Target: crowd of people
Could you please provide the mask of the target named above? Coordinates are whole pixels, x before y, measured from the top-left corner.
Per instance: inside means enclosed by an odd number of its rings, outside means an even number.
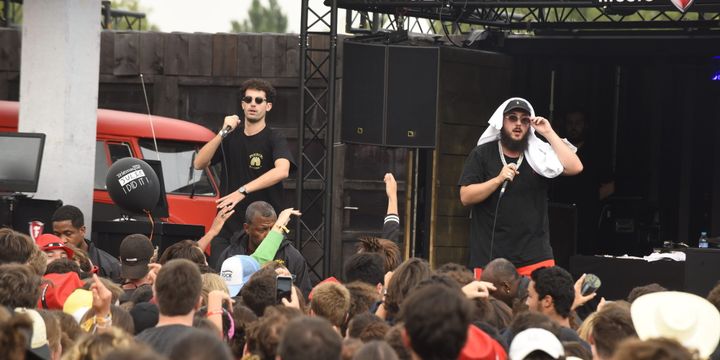
[[[291,217],[303,215],[291,208],[278,212],[283,183],[294,163],[285,141],[265,125],[265,116],[272,108],[275,89],[263,80],[252,79],[243,84],[244,123],[235,115],[224,118],[223,129],[198,152],[193,165],[199,169],[220,162],[224,179],[217,214],[207,234],[200,239],[180,241],[159,254],[149,237],[135,233],[122,239],[117,259],[87,238],[83,213],[71,204],[60,207],[52,216],[52,232],[33,238],[9,228],[0,229],[0,351],[1,359],[101,360],[144,359],[240,359],[255,360],[424,359],[526,359],[661,360],[720,359],[717,349],[720,338],[720,284],[705,299],[689,293],[669,291],[656,284],[634,288],[627,298],[589,302],[597,294],[584,291],[585,274],[576,280],[563,268],[555,266],[547,228],[547,178],[580,173],[584,169],[572,145],[559,138],[545,118],[537,117],[528,101],[515,97],[500,105],[474,151],[469,156],[459,182],[460,202],[471,207],[470,266],[450,263],[432,267],[424,258],[403,258],[399,245],[400,225],[397,202],[397,185],[392,174],[384,175],[388,204],[381,237],[360,238],[356,253],[345,259],[341,278],[330,277],[312,285],[305,259],[286,237]],[[535,138],[535,131],[550,143]]]
[[[432,269],[428,261],[418,258],[403,259],[397,243],[399,224],[393,197],[397,187],[390,173],[385,179],[389,200],[382,238],[361,238],[356,253],[345,261],[341,279],[329,278],[305,289],[296,269],[276,257],[286,244],[285,224],[300,212],[289,208],[276,215],[268,203],[259,202],[248,205],[245,225],[259,216],[274,220],[253,247],[252,252],[226,256],[217,270],[206,261],[207,242],[187,240],[175,244],[159,255],[149,238],[141,234],[128,235],[119,246],[119,260],[102,251],[86,238],[81,210],[67,204],[53,214],[53,233],[40,235],[33,241],[29,236],[6,228],[0,230],[0,356],[5,359],[324,359],[693,359],[720,358],[716,352],[720,333],[720,285],[711,291],[706,299],[687,293],[668,291],[655,283],[635,288],[626,299],[600,300],[597,308],[587,309],[595,295],[580,292],[585,276],[575,279],[559,266],[541,267],[524,277],[508,259],[495,258],[476,274],[463,265],[450,263]],[[288,292],[280,291],[278,278],[291,278],[293,285]],[[212,226],[220,228],[227,217],[221,210]]]

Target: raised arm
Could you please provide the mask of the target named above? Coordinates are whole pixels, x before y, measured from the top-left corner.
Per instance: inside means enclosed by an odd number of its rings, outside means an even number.
[[[289,177],[290,167],[290,161],[284,158],[280,158],[274,161],[274,168],[268,171],[245,185],[245,190],[250,193],[270,187]]]
[[[234,213],[234,209],[230,208],[222,208],[217,213],[210,228],[202,238],[197,241],[196,245],[204,252],[213,239],[218,235],[224,225],[225,221]]]
[[[550,144],[564,168],[563,175],[575,175],[579,173],[583,170],[583,165],[580,159],[570,147],[559,137],[550,124],[548,120],[542,117],[533,117],[531,120],[531,126],[544,137]]]
[[[397,184],[394,177],[391,173],[386,173],[383,180],[384,180],[386,187],[386,193],[388,200],[387,211],[383,223],[383,233],[382,238],[390,240],[401,246],[400,231],[400,220],[398,210],[397,188]]]
[[[505,180],[513,181],[514,177],[519,174],[516,164],[510,163],[503,167],[496,177],[490,179],[484,182],[472,184],[464,185],[460,187],[460,198],[461,202],[464,206],[473,205],[484,201],[502,185]]]
[[[223,139],[219,133],[208,142],[200,149],[193,162],[193,167],[197,170],[203,169],[210,165],[212,158],[220,145]],[[226,116],[223,125],[223,129],[229,126],[233,132],[240,122],[238,115]]]
[[[246,193],[250,193],[270,187],[285,179],[289,176],[290,166],[290,161],[284,158],[280,158],[274,161],[274,168],[266,172],[257,178],[251,181],[243,186]],[[217,200],[217,208],[223,208],[228,206],[232,208],[245,198],[245,194],[242,193],[238,190],[232,192],[226,196]]]
[[[383,180],[384,180],[386,187],[386,193],[388,198],[388,202],[386,215],[398,215],[398,210],[397,187],[397,183],[392,173],[386,173]]]
[[[286,227],[289,220],[292,215],[300,216],[302,214],[299,211],[292,208],[289,208],[282,211],[278,216],[276,222],[263,240],[253,254],[249,255],[253,257],[261,266],[265,263],[275,258],[276,253],[279,248],[284,236],[288,231]]]

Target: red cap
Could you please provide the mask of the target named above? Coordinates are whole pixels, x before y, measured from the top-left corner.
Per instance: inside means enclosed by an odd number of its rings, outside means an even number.
[[[72,259],[74,256],[74,251],[67,246],[63,240],[55,235],[51,234],[42,234],[35,239],[36,243],[40,250],[43,251],[58,249],[63,249],[66,253],[68,258]]]
[[[507,359],[507,354],[501,345],[494,339],[486,333],[474,325],[470,325],[467,334],[467,340],[458,358],[460,360],[503,360]]]
[[[43,279],[47,280],[46,284],[41,285],[42,289],[41,296],[38,304],[38,308],[57,309],[62,310],[65,302],[72,292],[78,288],[81,288],[84,284],[80,279],[77,273],[72,272],[61,274],[55,273],[43,275]]]

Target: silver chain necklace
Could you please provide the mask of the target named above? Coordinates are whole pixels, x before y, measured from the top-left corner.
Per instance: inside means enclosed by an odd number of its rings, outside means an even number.
[[[507,166],[508,165],[505,159],[505,157],[504,153],[502,149],[501,141],[499,139],[498,142],[498,146],[500,158],[503,165],[503,166]],[[524,152],[521,152],[521,153],[518,160],[516,164],[516,170],[519,169],[524,159]]]

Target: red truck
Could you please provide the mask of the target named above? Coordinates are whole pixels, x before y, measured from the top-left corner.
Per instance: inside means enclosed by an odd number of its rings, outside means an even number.
[[[192,162],[195,152],[214,136],[213,132],[200,125],[181,120],[158,116],[152,116],[154,130],[163,171],[164,183],[168,201],[169,215],[165,220],[171,223],[202,225],[208,230],[215,215],[216,209],[215,200],[219,199],[218,182],[212,169],[198,170],[193,169]],[[111,164],[118,159],[130,156],[142,159],[157,159],[148,115],[114,110],[98,109],[97,114],[96,150],[95,159],[93,221],[119,218],[121,211],[113,203],[105,187],[106,174]],[[0,132],[17,132],[18,123],[19,103],[12,101],[0,101]]]

